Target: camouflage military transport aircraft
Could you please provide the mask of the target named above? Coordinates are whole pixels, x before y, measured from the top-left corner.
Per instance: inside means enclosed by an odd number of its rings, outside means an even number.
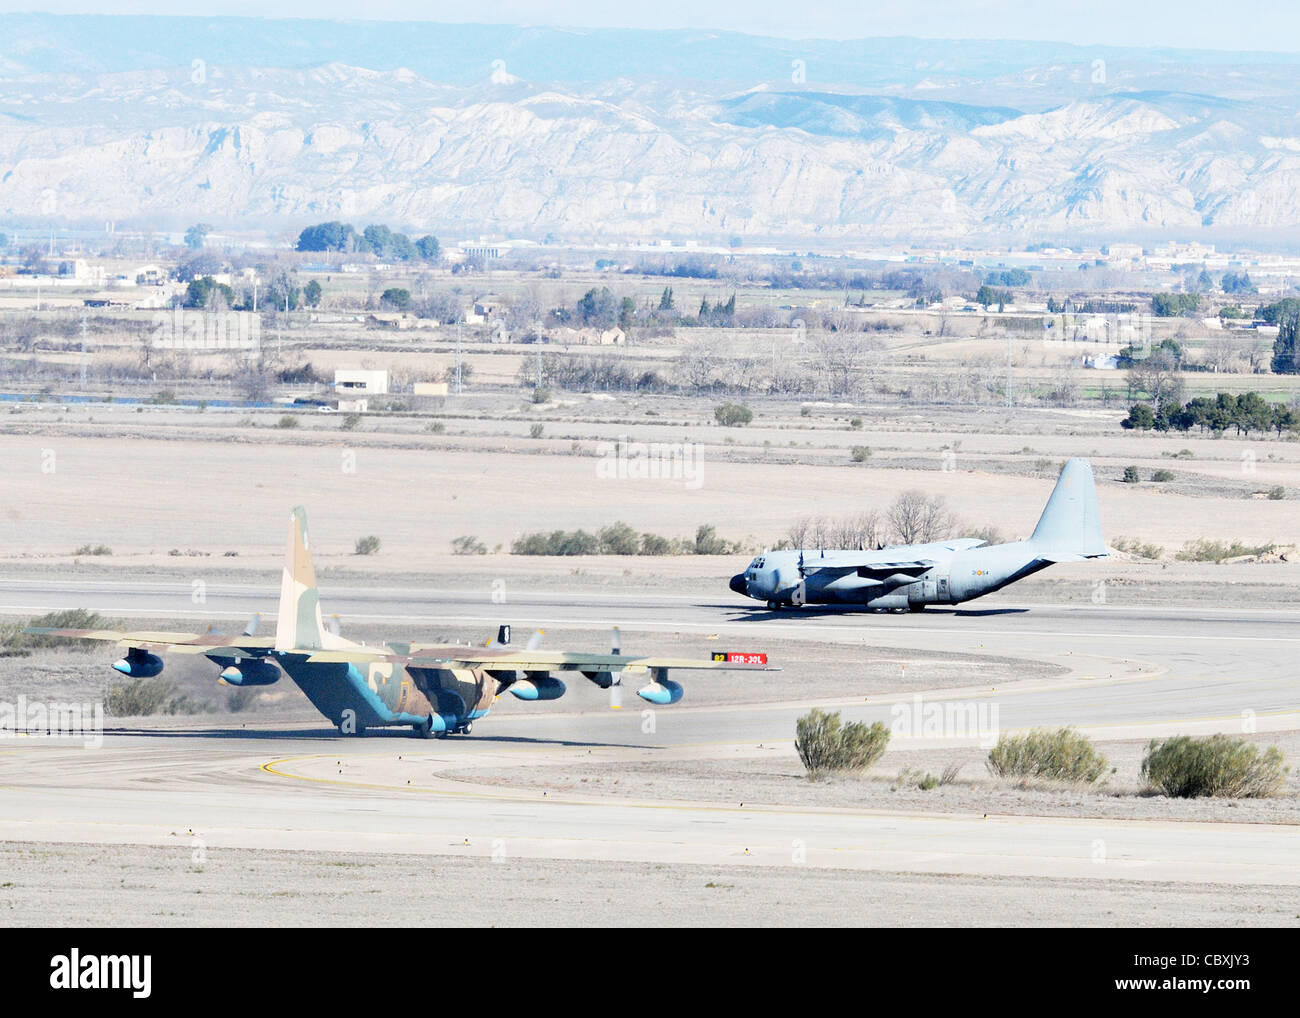
[[[919,611],[929,604],[958,604],[1003,588],[1052,564],[1104,557],[1107,553],[1101,530],[1093,472],[1087,459],[1068,460],[1030,539],[991,546],[980,540],[968,538],[871,550],[773,550],[756,557],[744,572],[731,577],[729,586],[737,593],[765,602],[770,610],[806,604],[831,604],[900,611]]]
[[[305,510],[298,506],[291,514],[275,637],[254,636],[255,622],[240,636],[35,628],[27,632],[116,643],[128,651],[113,667],[129,677],[151,678],[163,671],[163,661],[154,651],[204,655],[222,668],[220,680],[236,687],[268,686],[287,673],[319,711],[346,734],[363,734],[367,728],[409,726],[421,737],[470,732],[475,721],[487,714],[497,695],[505,690],[526,701],[559,699],[567,687],[553,672],[577,672],[602,688],[617,692],[624,674],[650,678],[637,694],[656,706],[675,703],[683,697],[682,686],[668,678],[669,669],[768,669],[765,654],[714,654],[712,660],[610,654],[508,648],[509,627],[502,626],[497,640],[485,647],[390,642],[377,648],[349,641],[324,627],[309,546]]]

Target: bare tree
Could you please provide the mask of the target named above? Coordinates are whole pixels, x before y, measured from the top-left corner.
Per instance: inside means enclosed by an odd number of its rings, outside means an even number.
[[[682,350],[678,358],[677,365],[683,383],[693,391],[699,392],[712,389],[714,385],[714,371],[720,361],[720,344],[717,336],[705,335],[692,339]]]
[[[1232,371],[1239,358],[1239,352],[1238,345],[1229,336],[1221,335],[1214,338],[1207,343],[1204,348],[1204,363],[1214,371],[1220,373]]]
[[[861,334],[844,331],[828,331],[815,334],[812,342],[818,361],[819,370],[830,396],[848,396],[857,391],[861,383],[861,371],[869,345]]]
[[[856,549],[860,550],[873,549],[883,542],[883,528],[880,510],[873,509],[839,518],[832,525],[830,546],[841,549]]]
[[[885,541],[884,523],[880,510],[873,509],[837,518],[806,516],[798,518],[786,534],[791,546],[795,548],[817,548],[847,550],[873,549]]]
[[[1066,364],[1057,366],[1052,373],[1051,389],[1048,395],[1048,400],[1056,406],[1067,407],[1074,406],[1077,400],[1079,385],[1077,373],[1071,365]]]
[[[1172,353],[1163,349],[1155,349],[1146,358],[1134,362],[1128,373],[1130,394],[1141,393],[1149,396],[1157,410],[1167,401],[1182,402],[1184,388],[1178,364]]]
[[[955,522],[943,496],[928,496],[917,490],[909,490],[900,494],[886,511],[886,519],[900,544],[924,543],[939,540],[949,535]]]

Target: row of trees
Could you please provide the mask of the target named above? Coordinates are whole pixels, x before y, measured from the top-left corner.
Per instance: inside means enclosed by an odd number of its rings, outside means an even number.
[[[1170,399],[1155,407],[1145,402],[1134,403],[1129,414],[1120,424],[1128,430],[1188,431],[1194,428],[1219,434],[1234,428],[1238,436],[1259,432],[1275,431],[1279,437],[1286,431],[1300,431],[1300,414],[1294,409],[1270,402],[1256,391],[1241,394],[1219,393],[1214,397],[1197,397],[1182,405]]]
[[[295,248],[301,252],[343,252],[370,253],[384,260],[437,262],[441,253],[439,240],[434,235],[425,235],[413,241],[405,234],[391,230],[388,226],[380,224],[369,225],[359,234],[351,224],[338,221],[331,221],[306,227],[301,232]]]
[[[323,298],[323,289],[318,281],[313,278],[300,288],[288,273],[281,272],[272,275],[264,286],[255,292],[252,286],[244,286],[238,291],[228,285],[217,282],[210,274],[190,279],[180,305],[184,308],[218,311],[232,310],[243,311],[270,311],[297,310],[302,307],[317,307]]]
[[[665,287],[658,302],[638,309],[636,301],[630,297],[619,298],[608,286],[589,289],[570,311],[568,307],[554,308],[548,317],[552,324],[576,324],[604,329],[617,325],[625,330],[637,324],[656,326],[690,325],[720,327],[731,327],[737,324],[735,293],[727,300],[710,305],[707,296],[702,299],[699,309],[694,318],[679,311],[672,287]]]
[[[1152,313],[1158,317],[1191,317],[1200,307],[1200,295],[1193,293],[1155,293],[1151,299]]]
[[[811,516],[801,517],[791,526],[786,536],[785,545],[797,549],[860,549],[869,550],[896,544],[926,543],[950,538],[958,525],[943,496],[931,496],[917,490],[901,492],[885,510],[871,509],[839,518]]]

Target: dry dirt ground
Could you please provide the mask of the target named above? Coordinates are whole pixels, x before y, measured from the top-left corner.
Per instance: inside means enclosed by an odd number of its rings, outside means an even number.
[[[1187,820],[1244,823],[1300,824],[1300,773],[1292,771],[1278,796],[1253,799],[1171,799],[1147,792],[1139,772],[1146,741],[1117,741],[1097,744],[1110,763],[1109,772],[1094,786],[997,778],[986,770],[987,750],[977,748],[891,749],[864,775],[810,780],[789,743],[773,747],[767,755],[620,764],[616,770],[575,764],[521,767],[468,766],[439,772],[439,777],[478,783],[629,798],[677,799],[733,805],[737,803],[837,807],[943,813],[973,813],[1148,820]],[[1251,737],[1260,746],[1277,745],[1290,760],[1300,751],[1300,733],[1273,733]],[[959,768],[954,782],[924,791],[917,782],[926,775],[939,776],[950,765]]]
[[[318,554],[329,565],[346,563],[358,537],[374,533],[389,567],[424,570],[447,560],[453,538],[472,535],[494,550],[528,531],[601,527],[622,519],[640,531],[689,538],[702,523],[756,551],[781,539],[800,515],[839,515],[887,506],[900,490],[914,488],[944,497],[966,527],[994,526],[1010,539],[1030,533],[1066,456],[1087,454],[1095,461],[1105,534],[1156,543],[1171,557],[1185,542],[1204,538],[1252,543],[1300,544],[1300,442],[1127,435],[1119,431],[1115,412],[939,410],[923,414],[822,407],[808,420],[793,403],[741,430],[715,427],[709,400],[583,401],[584,406],[537,413],[499,396],[467,398],[438,435],[427,431],[428,417],[367,417],[356,431],[342,431],[339,415],[298,414],[299,428],[277,429],[278,411],[251,415],[151,408],[140,415],[125,407],[25,410],[0,416],[0,457],[9,498],[0,515],[0,556],[68,557],[83,545],[104,545],[127,564],[148,563],[171,552],[274,562],[283,539],[275,522],[295,503],[310,507]],[[696,443],[701,465],[697,480],[606,476],[609,453],[620,434],[635,442]],[[859,443],[873,449],[866,464],[853,464],[848,450]],[[1142,484],[1117,481],[1127,464],[1138,465]],[[1158,485],[1147,480],[1155,469],[1170,469],[1175,480]],[[1279,502],[1252,496],[1280,486],[1289,497]],[[544,420],[544,437],[530,440],[529,427]],[[861,431],[848,426],[851,413],[865,416]]]
[[[0,925],[7,926],[368,926],[802,926],[1060,926],[1064,915],[1078,926],[1168,926],[1173,915],[1183,927],[1288,926],[1300,925],[1300,908],[1289,888],[1140,883],[1119,880],[1089,881],[922,876],[805,868],[716,868],[696,865],[608,864],[487,857],[368,855],[309,852],[211,850],[197,863],[189,843],[180,838],[175,848],[136,846],[128,854],[108,845],[0,843]]]

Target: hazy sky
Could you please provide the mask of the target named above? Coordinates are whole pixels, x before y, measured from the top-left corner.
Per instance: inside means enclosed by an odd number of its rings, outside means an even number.
[[[791,38],[836,38],[905,35],[934,38],[983,38],[1053,40],[1088,44],[1300,51],[1300,4],[1263,0],[1097,0],[1066,4],[1045,0],[819,0],[811,3],[789,0],[661,0],[645,4],[613,4],[606,0],[482,0],[477,5],[441,0],[271,0],[172,0],[163,6],[152,0],[25,0],[0,0],[0,12],[40,10],[47,13],[134,13],[202,16],[214,14],[283,17],[441,21],[595,27],[724,29]]]

